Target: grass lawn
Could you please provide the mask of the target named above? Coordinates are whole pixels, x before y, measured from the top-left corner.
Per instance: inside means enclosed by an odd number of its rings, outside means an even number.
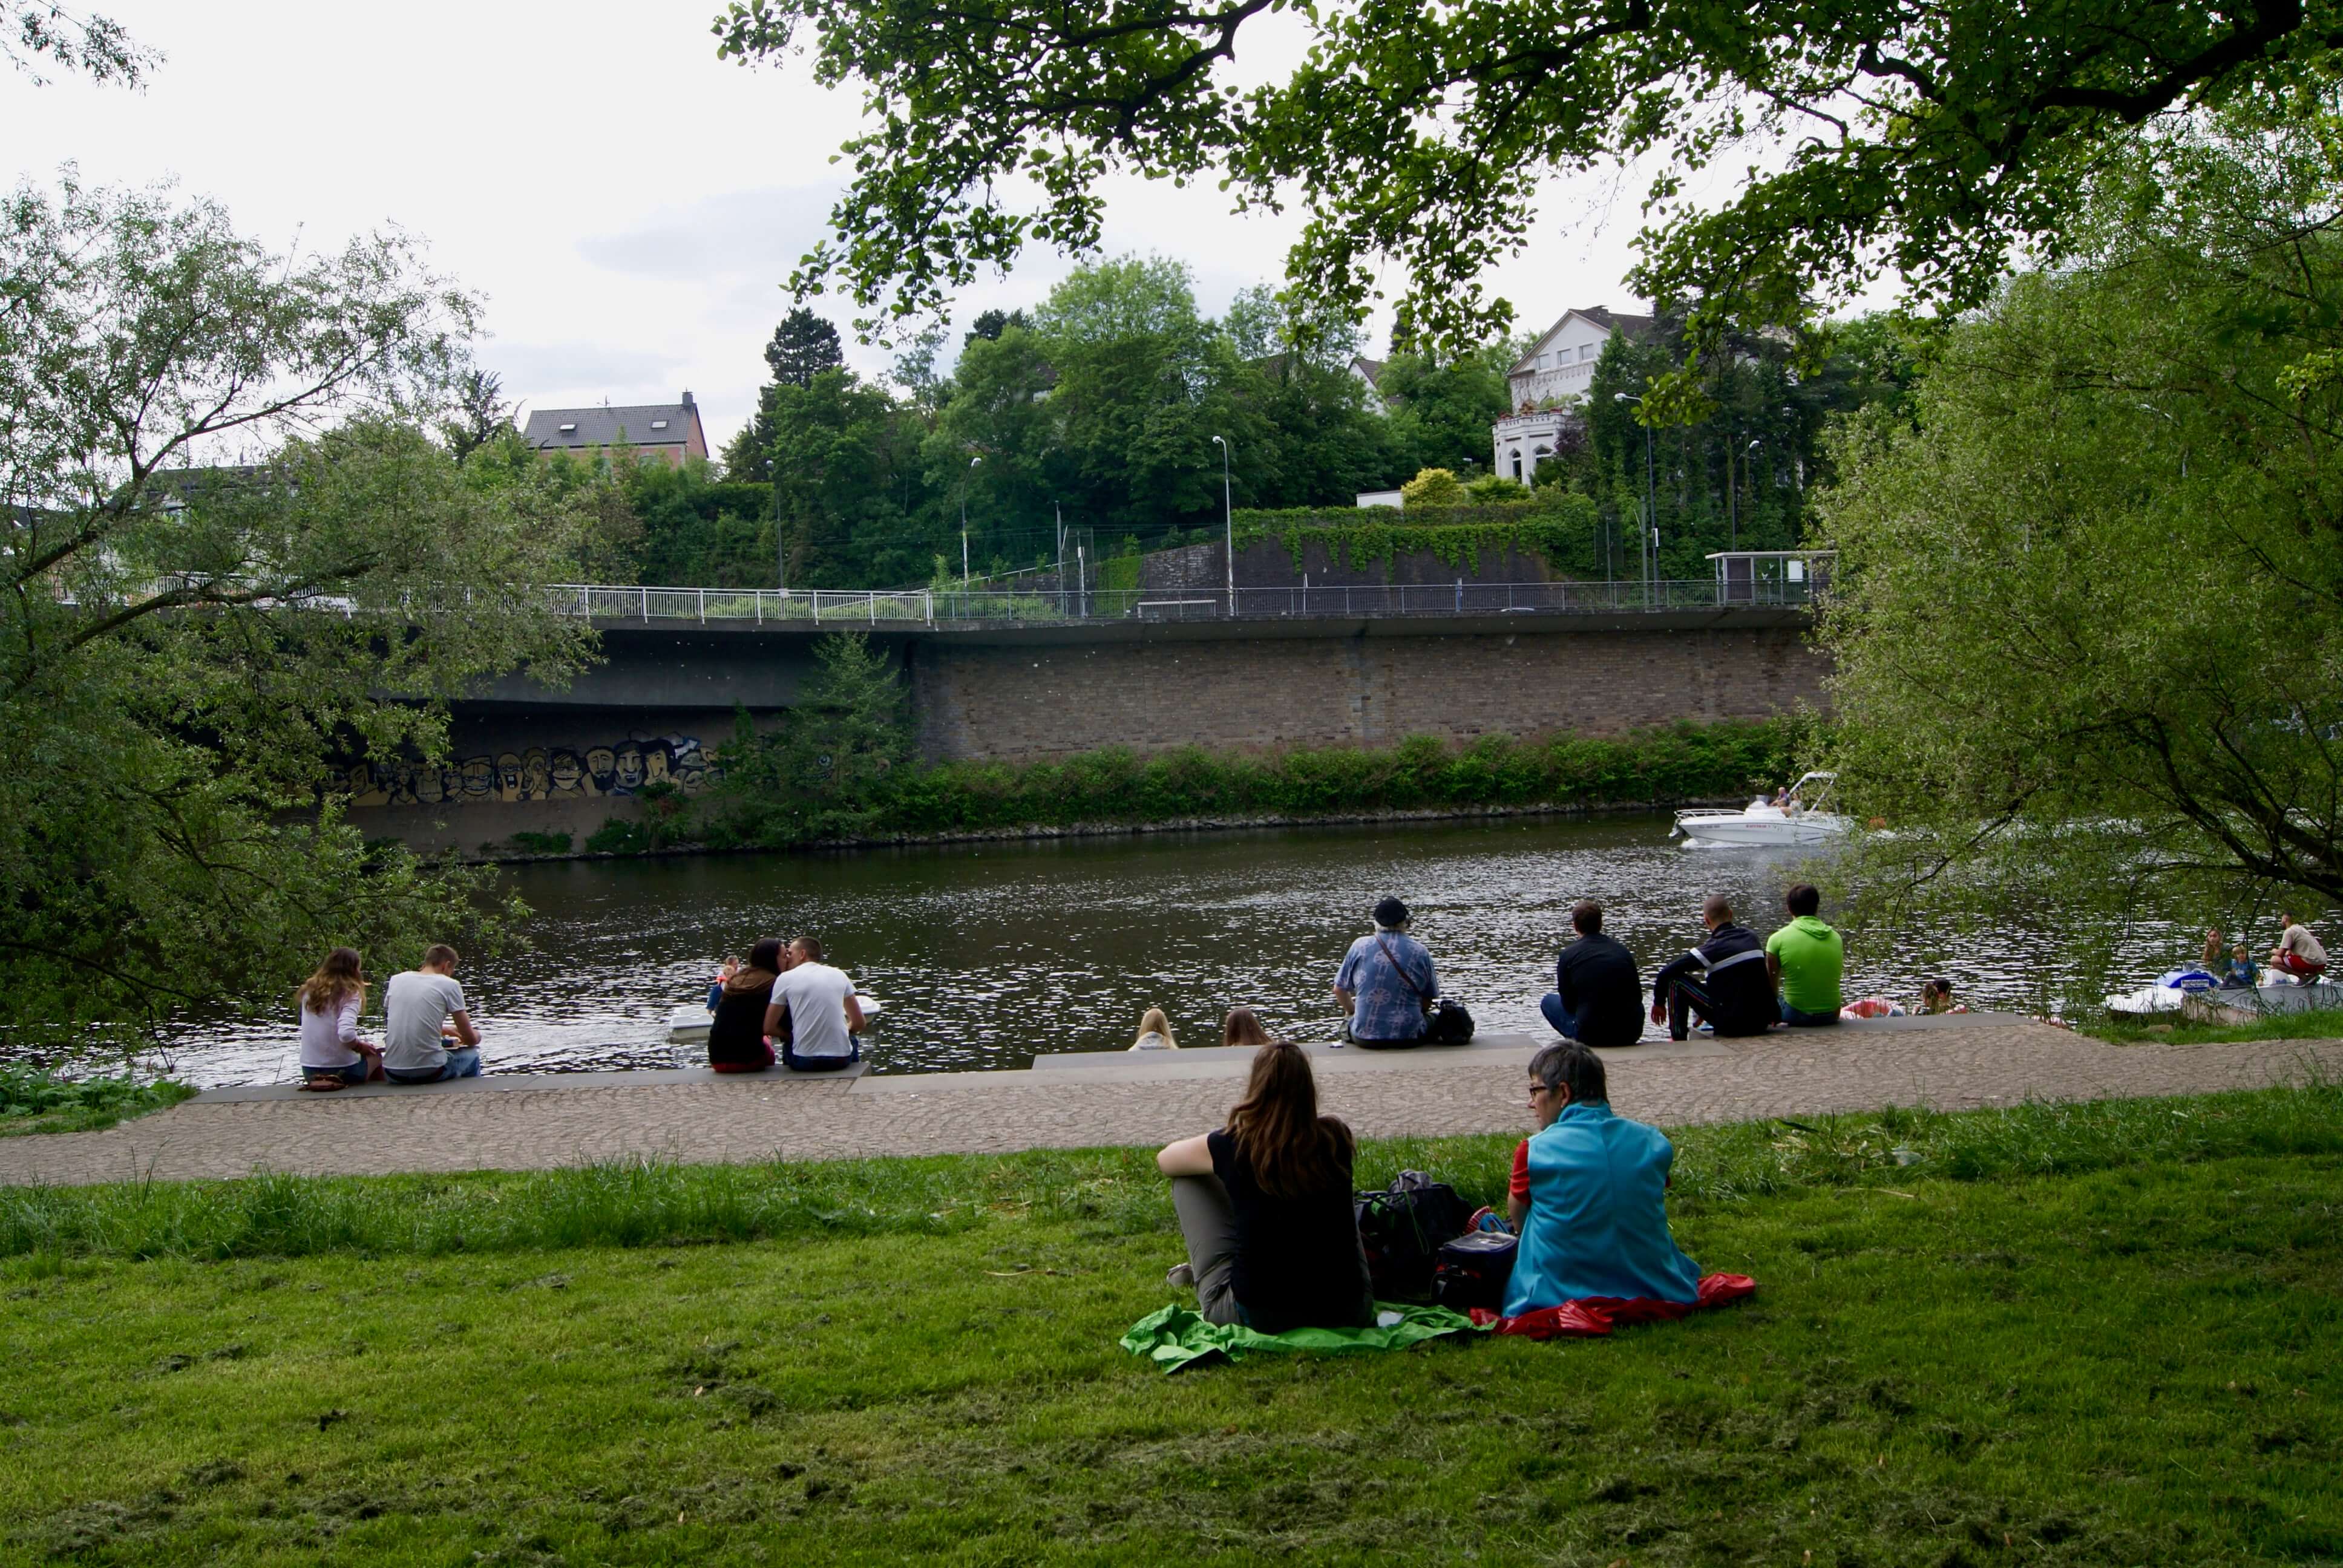
[[[446,1181],[290,1181],[0,1194],[0,1553],[14,1561],[431,1563],[1255,1562],[1885,1564],[2305,1563],[2342,1560],[2343,1090],[2319,1087],[2177,1101],[1768,1123],[1684,1136],[1677,1235],[1704,1267],[1755,1274],[1755,1302],[1598,1342],[1540,1344],[1491,1339],[1355,1359],[1262,1359],[1167,1377],[1116,1348],[1122,1329],[1168,1299],[1161,1274],[1179,1256],[1167,1201],[1133,1151],[758,1169],[612,1169]],[[1493,1192],[1508,1141],[1370,1144],[1367,1175],[1417,1162]]]
[[[99,1131],[134,1118],[179,1103],[199,1092],[194,1086],[167,1080],[141,1080],[128,1074],[71,1080],[40,1069],[0,1069],[0,1137],[35,1133]]]
[[[2192,1022],[2174,1013],[2165,1021],[2147,1023],[2109,1014],[2085,1031],[2113,1043],[2202,1044],[2274,1040],[2330,1040],[2343,1037],[2343,1012],[2328,1010],[2278,1014],[2244,1024],[2217,1024]]]

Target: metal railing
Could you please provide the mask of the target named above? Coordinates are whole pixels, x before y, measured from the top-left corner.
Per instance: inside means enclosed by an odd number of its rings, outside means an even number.
[[[1208,589],[968,590],[789,590],[562,585],[547,589],[558,610],[603,621],[693,621],[786,625],[932,626],[1524,614],[1593,615],[1746,608],[1808,608],[1815,600],[1808,582],[1794,581],[1722,584],[1711,578],[1657,581],[1408,584],[1236,588],[1234,595]]]

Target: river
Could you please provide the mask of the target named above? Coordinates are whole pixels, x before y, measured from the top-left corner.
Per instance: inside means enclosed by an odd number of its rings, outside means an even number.
[[[764,934],[818,933],[836,962],[888,1007],[870,1046],[876,1072],[1022,1069],[1038,1054],[1121,1049],[1147,1005],[1165,1008],[1183,1045],[1215,1043],[1224,1008],[1242,1002],[1294,1039],[1332,1039],[1338,1019],[1328,993],[1335,966],[1383,892],[1405,898],[1438,964],[1443,991],[1466,1002],[1483,1031],[1545,1032],[1536,1010],[1575,900],[1594,897],[1646,974],[1698,938],[1699,897],[1722,890],[1762,933],[1780,923],[1779,894],[1799,861],[1780,852],[1684,850],[1669,842],[1665,818],[1527,819],[1000,842],[851,853],[546,862],[509,868],[509,883],[532,907],[525,947],[460,970],[492,1072],[674,1066],[665,1033],[671,1009],[705,992],[718,958]],[[1849,937],[1848,996],[1877,992],[1911,1003],[1924,977],[1948,974],[1968,1004],[2036,1011],[2089,982],[2066,961],[2072,929],[2016,920],[1988,933],[1856,931]],[[291,1021],[183,1030],[170,1052],[176,1075],[203,1085],[278,1081],[297,1063]],[[2103,933],[2123,972],[2147,976],[2187,955],[2189,934],[2162,922]]]

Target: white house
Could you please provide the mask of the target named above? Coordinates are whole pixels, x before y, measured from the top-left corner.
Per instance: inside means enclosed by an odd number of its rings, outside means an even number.
[[[1632,338],[1641,337],[1653,325],[1651,317],[1617,314],[1598,307],[1569,310],[1534,342],[1507,374],[1513,412],[1493,426],[1493,473],[1527,482],[1540,463],[1559,449],[1565,422],[1584,418],[1584,403],[1604,347],[1615,330]]]

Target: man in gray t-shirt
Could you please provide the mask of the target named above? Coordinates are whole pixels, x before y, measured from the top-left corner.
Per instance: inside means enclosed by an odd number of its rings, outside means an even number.
[[[469,1018],[462,988],[451,976],[459,958],[452,947],[437,943],[427,950],[420,968],[393,976],[385,989],[386,1026],[383,1056],[385,1076],[394,1083],[414,1084],[480,1075],[480,1037]],[[450,1050],[446,1040],[451,1032],[460,1048]]]

